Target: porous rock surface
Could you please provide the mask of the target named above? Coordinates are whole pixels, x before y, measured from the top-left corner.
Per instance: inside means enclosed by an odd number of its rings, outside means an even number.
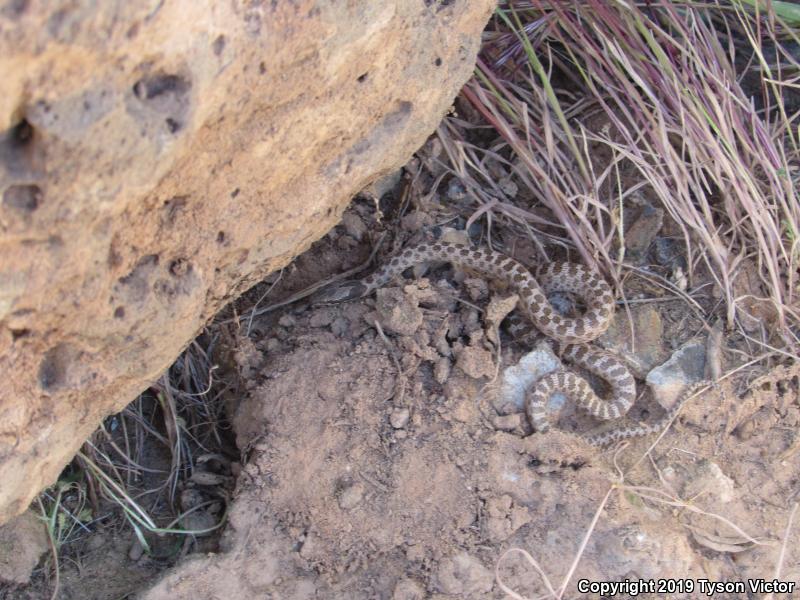
[[[310,245],[337,221],[349,197],[376,178],[403,163],[430,134],[470,72],[493,1],[455,2],[408,0],[334,2],[329,0],[287,2],[162,0],[129,3],[77,1],[0,0],[0,275],[0,406],[0,522],[24,510],[33,496],[51,481],[104,416],[122,407],[159,375],[219,308]]]

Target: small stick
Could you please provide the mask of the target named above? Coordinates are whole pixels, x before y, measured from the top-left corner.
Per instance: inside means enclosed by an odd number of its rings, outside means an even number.
[[[721,377],[722,371],[721,365],[722,351],[723,327],[723,323],[720,318],[713,325],[709,333],[706,344],[706,354],[707,358],[706,367],[707,371],[706,374],[709,380],[716,381]]]
[[[790,512],[790,513],[787,525],[783,538],[779,555],[774,574],[774,579],[780,580],[783,565],[785,558],[787,546],[795,515],[798,508],[798,503],[795,502]],[[765,596],[765,600],[771,600],[774,593],[770,593]]]
[[[377,318],[373,323],[379,335],[383,341],[390,356],[397,370],[397,385],[399,389],[395,395],[395,406],[402,406],[405,394],[407,380],[405,372],[403,371],[400,363],[394,352],[390,342],[386,336]]]

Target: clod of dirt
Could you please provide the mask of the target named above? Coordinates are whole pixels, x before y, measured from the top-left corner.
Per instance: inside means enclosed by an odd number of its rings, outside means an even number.
[[[489,294],[488,285],[485,279],[481,278],[468,277],[464,280],[463,285],[472,302],[480,302],[485,300]]]
[[[487,538],[494,543],[502,542],[508,538],[521,527],[531,521],[531,517],[529,509],[523,505],[516,504],[510,495],[505,494],[501,496],[488,499],[486,503],[486,511],[487,517],[483,523]]]
[[[492,297],[485,311],[485,319],[487,327],[498,326],[517,306],[520,297],[516,294],[506,296],[500,296],[496,295]]]
[[[47,535],[43,521],[32,512],[28,511],[11,520],[0,528],[0,581],[21,584],[27,583],[42,554],[47,551],[48,547]]]
[[[334,315],[332,310],[327,308],[323,308],[316,311],[309,321],[309,326],[318,328],[330,326],[334,319]]]
[[[520,448],[530,457],[529,468],[540,474],[547,474],[559,472],[565,469],[579,470],[592,462],[594,453],[590,446],[581,439],[575,436],[561,431],[556,430],[543,434],[534,434],[522,440]]]
[[[448,358],[443,356],[437,360],[434,366],[434,379],[440,384],[444,384],[449,378],[451,370],[451,364]]]
[[[714,501],[724,504],[731,502],[735,497],[735,483],[731,478],[725,475],[719,465],[706,459],[689,464],[667,463],[661,471],[666,482],[679,492],[680,497],[693,499],[703,495],[708,495],[714,498]]]
[[[413,211],[404,216],[401,221],[401,227],[405,230],[413,233],[419,231],[425,227],[430,226],[432,219],[430,213],[419,211]]]
[[[642,578],[657,578],[659,573],[690,573],[695,562],[692,548],[685,535],[678,531],[664,529],[664,522],[656,519],[646,521],[626,523],[598,533],[595,539],[590,542],[597,553],[597,564],[598,576],[605,574],[611,580],[623,580],[626,573],[633,573]]]
[[[396,585],[392,596],[392,600],[423,600],[425,596],[425,593],[423,589],[416,581],[409,579],[401,579]]]
[[[347,211],[342,217],[341,223],[348,235],[360,242],[367,232],[367,227],[361,217],[354,211]]]
[[[456,361],[456,366],[469,376],[475,379],[479,379],[485,377],[492,378],[496,370],[492,353],[481,347],[471,345],[463,348],[459,351]]]
[[[527,435],[531,433],[531,428],[526,416],[522,413],[514,413],[507,415],[497,415],[492,420],[492,424],[495,429],[502,431],[514,432],[522,436]]]
[[[401,335],[412,336],[423,323],[423,314],[419,306],[419,300],[411,294],[405,293],[398,288],[380,288],[376,294],[376,308],[380,323],[385,330]]]
[[[390,416],[390,423],[394,429],[402,429],[408,424],[410,417],[410,412],[408,408],[403,407],[393,410]]]
[[[339,506],[344,510],[349,510],[354,508],[360,504],[364,496],[365,490],[365,486],[360,483],[355,483],[350,485],[341,491],[339,498]]]
[[[447,243],[452,243],[466,245],[470,245],[469,233],[465,230],[456,229],[448,227],[443,229],[440,238],[441,241]]]
[[[437,588],[443,593],[457,596],[464,598],[477,594],[486,594],[492,589],[494,577],[491,572],[476,558],[467,553],[462,552],[441,562],[437,574]]]
[[[294,327],[296,323],[296,319],[292,315],[288,314],[283,314],[278,320],[279,325],[288,329]]]

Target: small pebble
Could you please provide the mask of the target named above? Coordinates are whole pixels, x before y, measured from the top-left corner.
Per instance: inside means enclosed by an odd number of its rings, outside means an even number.
[[[356,483],[342,491],[339,500],[339,506],[344,510],[349,510],[361,503],[364,493],[364,487],[361,483]]]
[[[271,336],[266,342],[266,348],[267,352],[277,352],[280,348],[281,344],[279,340]]]
[[[410,413],[409,409],[404,407],[393,410],[389,420],[393,428],[398,429],[402,429],[406,426],[409,421],[410,417]]]
[[[132,543],[128,552],[128,558],[132,561],[138,561],[142,557],[144,553],[144,549],[138,539],[134,539]]]
[[[309,325],[316,328],[325,327],[331,324],[333,320],[333,317],[330,310],[323,309],[321,310],[317,310],[311,317],[309,321]]]
[[[466,191],[463,184],[459,180],[454,177],[450,181],[447,187],[446,195],[449,200],[460,200],[466,197]]]
[[[412,232],[418,231],[424,227],[429,219],[429,216],[425,213],[415,211],[403,217],[401,221],[401,226],[404,230]]]
[[[91,535],[86,538],[86,549],[89,551],[93,551],[98,550],[104,546],[107,540],[101,535]]]
[[[479,379],[482,377],[493,377],[495,370],[492,353],[480,347],[472,346],[467,346],[458,355],[456,364],[467,375],[475,379]]]
[[[396,585],[391,600],[423,600],[425,597],[425,592],[419,584],[410,579],[401,579]]]
[[[417,299],[412,296],[405,294],[396,288],[382,288],[376,292],[376,307],[381,325],[388,332],[411,336],[415,334],[422,324],[424,319],[422,311],[419,307]]]
[[[343,215],[341,222],[345,229],[348,235],[357,240],[360,241],[367,232],[367,228],[362,219],[355,213],[350,211],[349,211]]]
[[[185,488],[180,495],[180,505],[182,510],[186,511],[203,503],[206,499],[205,495],[199,490],[195,488]]]
[[[181,520],[181,525],[185,530],[194,532],[194,536],[203,537],[213,534],[213,528],[217,523],[217,519],[211,514],[203,510],[199,510],[185,515]]]
[[[493,425],[496,429],[504,431],[513,431],[519,428],[522,428],[524,415],[521,413],[513,413],[515,414],[503,415],[498,415],[493,418]]]
[[[293,316],[286,314],[279,317],[278,324],[283,327],[290,328],[294,326],[296,322]]]
[[[436,363],[434,367],[434,377],[436,381],[440,384],[444,384],[448,379],[450,375],[451,369],[451,364],[449,359],[445,357],[441,357]]]
[[[358,245],[358,241],[349,236],[339,236],[336,241],[336,246],[343,251],[348,252],[354,249]]]
[[[307,560],[313,558],[316,552],[318,552],[320,548],[320,544],[317,536],[311,532],[309,532],[302,541],[302,546],[299,550],[300,556]]]
[[[338,337],[344,336],[349,330],[349,322],[346,318],[342,317],[336,317],[331,324],[331,329],[332,333]]]
[[[513,198],[517,195],[518,191],[518,185],[512,180],[511,176],[502,178],[498,183],[498,186],[508,198]]]
[[[488,285],[484,279],[480,278],[467,278],[464,282],[468,294],[471,300],[475,302],[485,300],[488,296]]]
[[[749,440],[753,436],[755,429],[755,422],[751,419],[746,421],[737,427],[734,431],[736,435],[740,440],[745,441]]]
[[[441,242],[453,243],[457,244],[466,245],[470,245],[470,240],[467,232],[463,230],[457,230],[451,227],[447,227],[442,230],[440,238]]]

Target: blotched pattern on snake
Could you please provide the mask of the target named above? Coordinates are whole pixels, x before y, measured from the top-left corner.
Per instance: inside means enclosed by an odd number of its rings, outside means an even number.
[[[348,281],[323,292],[317,299],[317,303],[334,303],[367,296],[410,267],[432,261],[448,262],[489,277],[504,281],[519,295],[519,306],[526,317],[544,334],[560,344],[559,353],[562,358],[605,380],[611,388],[610,400],[602,400],[584,379],[571,371],[559,370],[539,379],[527,393],[526,411],[534,429],[543,433],[550,428],[545,404],[553,393],[561,392],[594,417],[605,420],[616,419],[625,415],[634,403],[636,393],[635,380],[618,357],[586,343],[601,335],[608,327],[613,314],[614,298],[611,288],[604,279],[583,265],[572,263],[552,263],[541,270],[537,279],[519,262],[498,252],[442,242],[420,244],[405,249],[369,276],[359,280]],[[697,389],[697,385],[691,387],[667,414],[657,422],[617,428],[597,435],[583,436],[590,444],[600,446],[620,440],[649,434],[661,430],[675,415],[684,400]],[[552,307],[546,296],[554,292],[569,292],[581,298],[586,306],[585,312],[577,318],[565,318]]]

